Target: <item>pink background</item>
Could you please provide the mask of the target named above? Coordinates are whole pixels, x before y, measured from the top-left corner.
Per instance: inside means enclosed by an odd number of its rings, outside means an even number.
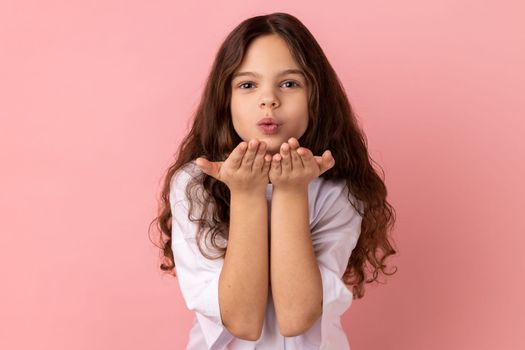
[[[239,1],[204,2],[134,1],[9,1],[0,3],[0,159],[2,166],[0,189],[1,236],[0,349],[184,349],[193,314],[186,309],[176,280],[159,273],[157,249],[148,241],[147,228],[155,214],[162,173],[170,163],[195,108],[216,50],[227,34],[244,18],[281,10],[297,16],[315,35],[341,78],[367,136],[371,156],[384,167],[391,202],[399,212],[394,237],[400,254],[387,262],[400,270],[384,284],[367,285],[365,298],[355,301],[342,320],[353,350],[524,349],[523,327],[525,323],[524,239],[525,151],[524,133],[525,31],[522,20],[525,7],[521,1],[356,1],[311,3],[266,1],[260,5]]]

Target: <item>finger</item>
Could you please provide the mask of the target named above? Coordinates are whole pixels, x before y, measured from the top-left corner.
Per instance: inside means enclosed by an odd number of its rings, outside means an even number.
[[[289,172],[293,171],[290,150],[290,146],[286,143],[282,143],[280,153],[282,157],[282,171]]]
[[[235,148],[230,155],[228,159],[231,159],[232,166],[236,169],[237,169],[241,166],[242,160],[247,149],[247,142],[243,141],[238,144]]]
[[[328,150],[326,150],[323,154],[321,158],[321,173],[323,173],[331,168],[335,165],[335,161],[330,151]]]
[[[253,162],[255,158],[259,143],[257,139],[251,139],[248,144],[248,148],[243,158],[242,162],[241,167],[245,167],[247,169],[251,170],[252,168]]]
[[[292,168],[295,169],[300,169],[304,168],[304,165],[300,156],[297,152],[297,150],[292,148],[290,152],[291,154],[292,164]]]
[[[263,173],[267,173],[271,170],[270,169],[272,162],[272,157],[270,154],[266,154],[264,157],[264,163],[262,171]]]
[[[300,156],[302,160],[304,165],[308,164],[314,160],[314,158],[313,154],[309,149],[304,147],[300,147],[297,151],[298,155]]]
[[[292,147],[290,148],[295,149],[297,150],[300,146],[300,145],[297,139],[293,137],[291,137],[290,139],[289,137],[288,144]]]
[[[252,171],[261,171],[261,170],[264,165],[264,157],[266,153],[266,144],[262,141],[259,145],[253,164],[252,169]]]
[[[196,159],[196,163],[203,172],[215,178],[217,178],[219,173],[220,168],[224,162],[211,162],[205,158],[203,157],[199,157]]]
[[[271,170],[275,175],[280,176],[282,171],[281,163],[282,159],[281,155],[278,153],[276,153],[272,158]]]

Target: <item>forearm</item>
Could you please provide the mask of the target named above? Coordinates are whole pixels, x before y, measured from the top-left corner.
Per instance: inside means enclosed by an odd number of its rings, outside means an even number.
[[[271,224],[271,244],[270,248],[271,264],[271,271],[270,275],[272,292],[277,318],[282,334],[286,336],[294,336],[306,331],[313,322],[320,316],[322,309],[322,281],[311,239],[311,234],[309,223],[308,187],[291,190],[282,190],[275,188],[272,195]]]
[[[230,223],[228,245],[219,283],[219,301],[224,324],[235,336],[249,340],[255,340],[259,338],[264,319],[268,295],[269,266],[268,257],[268,241],[267,202],[264,191],[251,192],[253,193],[237,192],[231,192]]]

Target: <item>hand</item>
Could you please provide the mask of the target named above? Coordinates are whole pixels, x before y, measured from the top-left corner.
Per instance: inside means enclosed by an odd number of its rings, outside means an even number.
[[[328,149],[320,156],[313,156],[312,152],[307,148],[301,147],[296,139],[292,137],[286,142],[281,145],[280,152],[274,155],[269,174],[270,181],[274,187],[307,187],[310,181],[324,173],[335,165],[335,160]]]
[[[271,162],[271,155],[266,155],[266,143],[257,139],[253,139],[248,143],[243,141],[231,152],[225,161],[212,162],[202,157],[196,158],[196,163],[201,169],[205,173],[217,179],[226,184],[231,191],[248,191],[259,190],[264,191],[269,181],[268,174]]]

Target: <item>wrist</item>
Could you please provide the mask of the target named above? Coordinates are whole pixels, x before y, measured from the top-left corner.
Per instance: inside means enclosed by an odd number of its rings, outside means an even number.
[[[261,197],[266,198],[266,186],[262,187],[263,186],[258,187],[246,188],[230,188],[230,196],[233,197],[241,197],[245,198],[250,197],[250,198],[257,197]]]
[[[301,184],[298,183],[294,184],[290,184],[284,185],[282,184],[273,186],[272,195],[276,193],[284,193],[301,194],[308,193],[308,184]]]

